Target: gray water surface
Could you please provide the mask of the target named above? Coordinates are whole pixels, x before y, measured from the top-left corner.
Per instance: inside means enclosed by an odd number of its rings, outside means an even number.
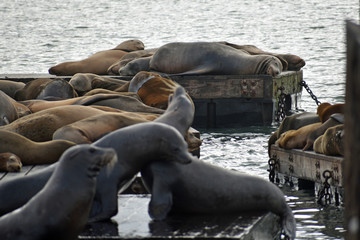
[[[147,48],[158,47],[166,43],[176,41],[226,41],[241,44],[252,44],[264,50],[280,53],[290,53],[298,55],[305,59],[306,65],[303,69],[304,79],[321,102],[339,103],[344,102],[346,52],[345,43],[345,20],[350,19],[359,22],[359,2],[355,0],[336,1],[332,0],[305,0],[301,1],[275,0],[209,0],[175,0],[171,1],[163,0],[98,0],[94,1],[66,0],[40,0],[36,1],[16,0],[1,0],[0,5],[0,73],[47,73],[48,68],[60,62],[83,59],[98,51],[113,48],[122,41],[135,38],[142,40]],[[267,140],[276,126],[231,129],[201,130],[203,141],[201,156],[203,160],[228,168],[267,178]],[[340,239],[344,238],[343,217],[343,208],[334,206],[322,207],[315,203],[314,191],[293,191],[289,186],[282,186],[288,201],[294,212],[297,222],[297,239]],[[317,106],[304,90],[302,98],[301,108],[307,111],[315,111]]]

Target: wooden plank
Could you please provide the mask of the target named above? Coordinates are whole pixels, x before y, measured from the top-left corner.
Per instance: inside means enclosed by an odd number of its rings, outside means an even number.
[[[345,140],[344,144],[345,162],[345,176],[346,180],[345,197],[345,229],[347,229],[346,239],[360,239],[360,203],[360,161],[359,163],[360,149],[359,147],[360,143],[360,95],[359,97],[360,89],[360,26],[348,20],[346,23],[347,51],[346,81],[345,114]]]
[[[27,175],[31,170],[34,167],[31,165],[26,165],[28,166],[23,166],[21,171],[19,172],[9,172],[5,174],[3,178],[1,178],[2,181],[5,180],[13,179],[14,178]]]
[[[277,172],[290,176],[296,177],[300,179],[309,180],[314,182],[323,183],[325,182],[325,178],[322,174],[326,171],[330,171],[332,176],[329,180],[329,184],[336,187],[344,187],[343,172],[343,165],[344,159],[341,157],[322,155],[324,154],[318,154],[312,151],[304,151],[295,149],[287,150],[271,145],[271,156],[276,159],[277,164],[276,169]]]

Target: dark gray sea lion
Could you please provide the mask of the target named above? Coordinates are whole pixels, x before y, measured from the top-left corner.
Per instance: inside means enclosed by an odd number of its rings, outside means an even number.
[[[185,163],[195,159],[187,150],[187,144],[177,130],[170,126],[160,123],[151,122],[147,123],[141,123],[120,129],[108,134],[91,145],[103,147],[110,147],[115,149],[119,159],[110,172],[102,169],[97,181],[97,188],[90,217],[90,221],[95,221],[108,220],[117,213],[117,198],[118,192],[124,191],[140,170],[150,162],[154,160],[175,161]],[[0,198],[0,215],[13,210],[23,205],[43,187],[59,163],[57,162],[33,174],[0,182],[0,196],[4,194],[11,196],[11,198]]]
[[[229,46],[230,46],[237,49],[243,50],[247,52],[252,55],[271,55],[276,57],[280,59],[282,63],[284,68],[283,70],[291,70],[296,71],[300,70],[304,65],[305,67],[305,62],[303,59],[296,55],[290,54],[280,54],[268,52],[262,50],[253,45],[239,45],[231,43],[225,42],[218,42]]]
[[[16,101],[22,101],[32,99],[45,99],[48,97],[58,97],[63,99],[76,97],[78,96],[74,89],[68,82],[63,79],[56,79],[41,78],[30,81],[24,87],[16,92],[15,97]]]
[[[12,103],[11,98],[6,94],[0,90],[0,126],[1,126],[9,124],[15,120],[19,118],[18,113],[15,107]]]
[[[6,80],[0,79],[0,90],[2,91],[12,98],[15,99],[15,95],[16,91],[20,90],[21,89],[25,86],[25,83],[21,82]]]
[[[144,57],[142,58],[138,58],[133,60],[129,62],[125,65],[120,68],[119,69],[119,75],[124,76],[133,76],[137,74],[138,72],[143,71],[150,71],[150,62],[152,58],[153,57]]]
[[[152,195],[149,205],[149,214],[152,219],[157,220],[162,220],[166,218],[170,212],[208,214],[221,214],[263,211],[270,211],[280,216],[282,228],[291,239],[295,239],[296,229],[296,225],[294,217],[290,208],[287,204],[283,193],[276,185],[262,178],[248,175],[218,167],[199,160],[193,160],[191,163],[183,166],[175,163],[155,162],[148,165],[141,173],[145,185]]]
[[[110,148],[104,148],[88,145],[78,145],[66,151],[62,156],[57,167],[49,180],[42,190],[37,194],[22,207],[0,218],[0,226],[2,239],[32,239],[36,240],[43,239],[77,239],[78,235],[86,225],[88,219],[96,189],[96,178],[102,168],[111,162],[116,160],[116,155],[114,150]]]
[[[12,153],[8,152],[3,152],[5,153],[0,153],[0,171],[5,172],[17,172],[21,171],[22,165],[22,163],[19,157],[16,155]]]
[[[245,52],[223,44],[212,42],[175,42],[173,43],[165,44],[157,50],[150,61],[150,71],[171,74],[189,75],[196,74],[244,75],[248,75],[265,74],[275,76],[282,72],[283,67],[280,60],[274,56],[266,55],[251,55]]]
[[[125,54],[121,59],[110,66],[107,71],[109,75],[110,74],[119,75],[119,70],[123,67],[128,63],[133,60],[141,58],[150,57],[156,52],[157,48],[152,48],[154,49],[147,49],[135,51]]]
[[[85,59],[78,61],[64,62],[56,65],[52,67],[48,70],[50,74],[65,76],[71,76],[77,73],[92,73],[100,75],[106,75],[108,67],[118,60],[128,52],[138,50],[144,49],[144,45],[141,41],[137,40],[128,40],[130,41],[125,41],[113,49],[101,51],[96,53]]]

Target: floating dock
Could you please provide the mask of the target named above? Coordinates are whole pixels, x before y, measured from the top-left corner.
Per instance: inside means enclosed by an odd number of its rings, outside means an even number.
[[[297,109],[301,99],[302,87],[300,84],[303,79],[303,73],[301,69],[300,71],[289,71],[283,72],[275,77],[268,75],[200,75],[178,76],[171,76],[171,79],[184,87],[193,100],[195,107],[195,114],[193,124],[193,128],[221,128],[251,126],[264,126],[273,124],[279,104],[279,100],[283,99],[284,109],[285,112]],[[27,82],[39,78],[61,78],[69,80],[72,76],[57,76],[46,74],[2,74],[0,79]],[[132,77],[113,76],[109,75],[105,77],[111,77],[116,79],[131,80]]]

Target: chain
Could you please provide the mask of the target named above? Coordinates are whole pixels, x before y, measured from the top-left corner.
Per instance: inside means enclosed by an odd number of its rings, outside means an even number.
[[[274,183],[276,179],[276,181],[277,185],[280,181],[280,180],[276,174],[276,166],[278,163],[276,157],[276,155],[272,155],[274,156],[272,157],[268,160],[269,170],[268,168],[269,174],[269,180],[273,183]]]
[[[278,100],[278,105],[277,110],[275,114],[275,121],[280,122],[285,118],[285,98],[286,96],[284,92],[284,87],[282,86],[278,88],[278,92],[280,89],[280,94]]]
[[[304,80],[301,80],[299,84],[301,85],[299,86],[303,86],[310,95],[312,99],[316,102],[317,105],[320,105],[321,103],[313,93],[307,84]]]
[[[322,204],[322,200],[324,197],[324,205],[327,205],[331,203],[332,195],[330,185],[328,182],[332,177],[332,173],[328,170],[326,170],[323,172],[323,176],[325,179],[323,186],[320,189],[318,193],[319,198],[318,201],[319,204]]]

